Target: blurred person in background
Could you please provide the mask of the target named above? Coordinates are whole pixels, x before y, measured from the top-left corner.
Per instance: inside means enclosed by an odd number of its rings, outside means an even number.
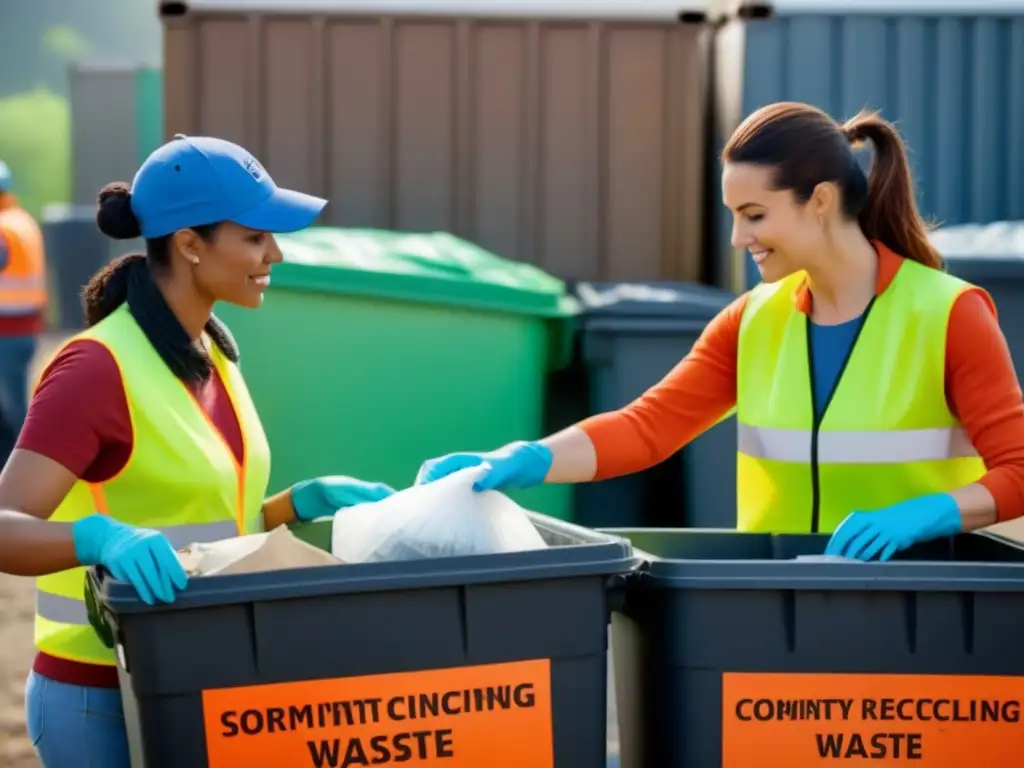
[[[21,207],[12,191],[13,179],[8,166],[0,159],[0,466],[8,460],[25,417],[27,409],[30,366],[36,350],[38,336],[44,331],[44,316],[47,300],[45,278],[45,256],[42,233],[35,219]]]
[[[777,103],[756,111],[737,128],[723,152],[722,198],[733,215],[732,244],[749,251],[763,279],[712,320],[692,350],[664,379],[622,410],[597,415],[541,441],[513,443],[488,453],[458,453],[426,461],[416,481],[430,482],[467,467],[488,463],[476,482],[476,490],[532,487],[541,483],[580,483],[639,472],[668,458],[735,409],[738,417],[738,462],[737,481],[739,531],[832,533],[825,553],[864,560],[887,559],[917,543],[983,527],[1024,514],[1024,408],[1021,391],[991,297],[985,291],[946,273],[918,212],[905,147],[895,128],[876,114],[862,113],[843,125],[806,103]],[[869,176],[857,161],[853,148],[867,142],[875,155]]]
[[[388,486],[342,477],[314,478],[267,498],[271,450],[238,365],[239,352],[230,333],[211,311],[218,300],[257,309],[281,253],[272,233],[305,229],[319,214],[327,201],[277,187],[255,158],[239,146],[213,138],[180,136],[155,151],[140,168],[132,185],[110,184],[100,192],[97,225],[113,239],[145,238],[146,254],[129,254],[100,269],[83,291],[87,329],[70,340],[47,367],[34,393],[16,447],[0,477],[0,572],[37,578],[35,641],[39,651],[26,685],[27,730],[44,768],[130,768],[129,749],[114,657],[90,624],[84,597],[84,566],[102,565],[116,578],[132,583],[145,603],[172,602],[188,578],[174,550],[193,542],[209,542],[332,514],[340,507],[382,499],[394,492]]]

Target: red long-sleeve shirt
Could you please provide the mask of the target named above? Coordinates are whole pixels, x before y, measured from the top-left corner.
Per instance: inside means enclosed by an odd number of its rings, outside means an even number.
[[[589,436],[597,451],[597,480],[641,471],[666,459],[718,421],[737,403],[737,363],[740,323],[748,298],[744,293],[711,321],[689,354],[655,386],[621,410],[588,418],[579,425]],[[999,521],[1024,515],[1024,400],[1007,345],[998,323],[995,308],[987,294],[979,289],[964,292],[956,301],[950,314],[947,332],[945,386],[949,409],[960,421],[988,469],[980,482],[994,497]],[[887,289],[904,259],[884,248],[879,248],[879,265],[876,295]],[[810,296],[805,283],[793,296],[798,309],[810,312]]]

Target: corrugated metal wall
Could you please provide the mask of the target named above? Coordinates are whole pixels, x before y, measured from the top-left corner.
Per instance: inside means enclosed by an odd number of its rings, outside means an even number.
[[[720,123],[716,131],[719,148],[741,117],[767,103],[790,99],[812,103],[845,120],[864,106],[881,109],[885,117],[896,122],[909,146],[923,213],[945,224],[1024,218],[1024,15],[1006,12],[972,17],[966,3],[961,11],[940,16],[894,10],[840,14],[809,11],[787,13],[783,2],[777,17],[765,20],[729,22],[715,39],[718,64],[716,91]],[[719,252],[733,270],[718,282],[736,280],[736,267],[748,261],[728,252],[729,215],[713,190],[711,201],[718,211]]]
[[[567,279],[699,279],[701,271],[705,156],[706,26],[669,20],[522,19],[344,15],[337,13],[252,13],[242,1],[234,11],[196,9],[165,21],[166,133],[215,134],[245,145],[261,158],[278,182],[329,197],[326,224],[420,230],[444,229],[468,238],[504,256],[528,261]]]

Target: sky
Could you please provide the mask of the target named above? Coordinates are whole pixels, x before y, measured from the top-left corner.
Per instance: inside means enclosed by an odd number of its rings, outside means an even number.
[[[159,64],[162,56],[160,24],[157,15],[157,0],[0,0],[0,97],[42,86],[66,94],[68,57],[106,63]]]

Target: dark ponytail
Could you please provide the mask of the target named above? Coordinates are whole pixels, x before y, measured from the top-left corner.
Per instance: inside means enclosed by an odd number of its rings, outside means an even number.
[[[131,253],[114,260],[96,273],[85,287],[82,296],[86,322],[89,327],[94,326],[127,302],[129,310],[153,347],[175,375],[185,382],[196,383],[207,380],[212,373],[212,362],[204,350],[192,341],[168,305],[152,276],[152,270],[166,268],[170,262],[171,235],[146,241],[146,254]],[[114,239],[133,239],[141,236],[141,227],[131,208],[131,195],[128,185],[117,182],[106,185],[99,193],[96,223],[102,233]],[[239,356],[237,346],[228,328],[212,315],[204,329],[229,360],[237,362]],[[192,227],[203,240],[211,240],[219,224]]]
[[[876,113],[863,111],[842,126],[843,131],[849,141],[855,145],[869,140],[875,153],[870,176],[867,200],[858,217],[862,229],[867,237],[880,241],[898,254],[933,268],[943,269],[942,256],[929,240],[926,225],[917,207],[913,181],[904,144],[895,127]]]

